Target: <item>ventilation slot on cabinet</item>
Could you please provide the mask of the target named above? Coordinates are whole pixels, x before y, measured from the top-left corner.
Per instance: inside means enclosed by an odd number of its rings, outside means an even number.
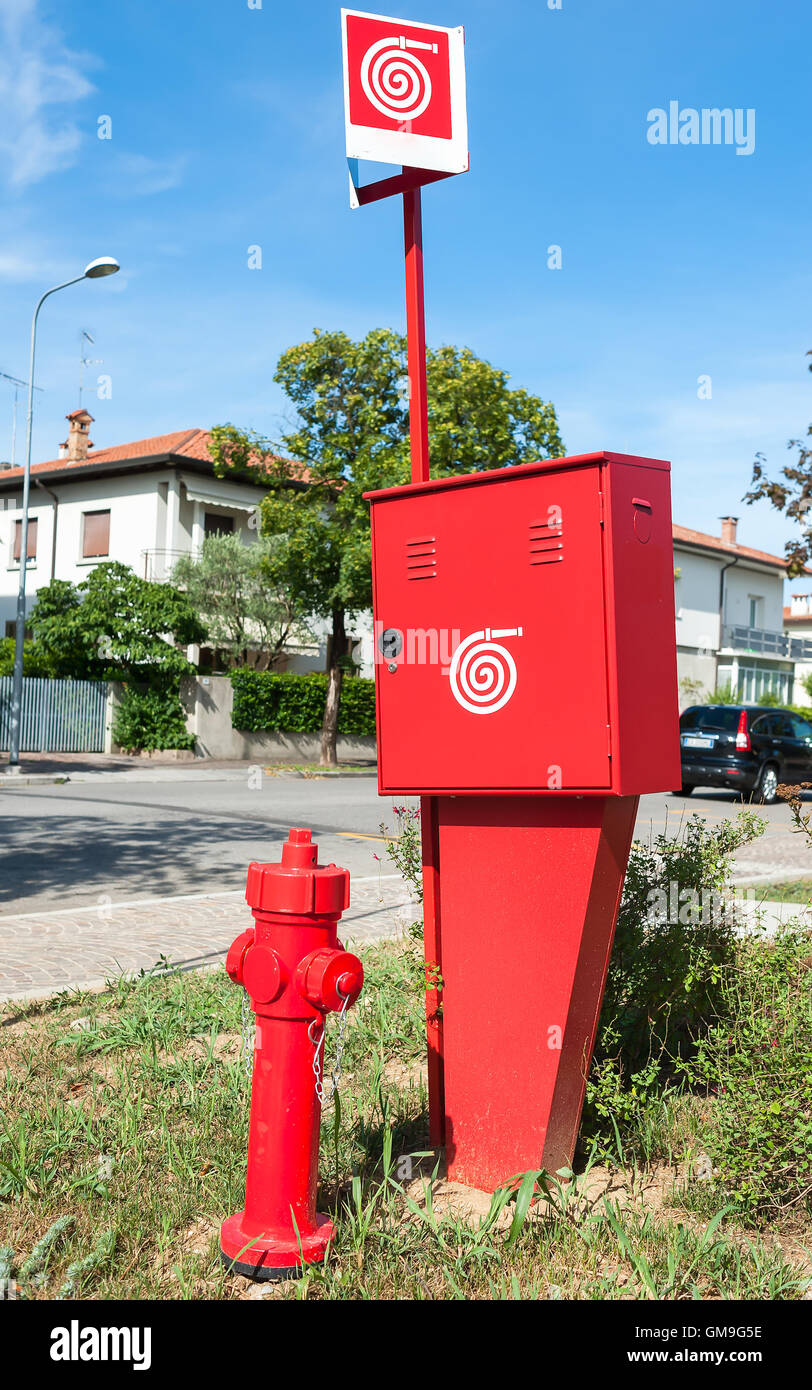
[[[563,558],[562,523],[534,522],[529,524],[529,561],[531,565],[536,565],[560,562]]]
[[[407,577],[408,581],[430,579],[436,577],[436,554],[434,537],[423,537],[406,541],[406,561]]]

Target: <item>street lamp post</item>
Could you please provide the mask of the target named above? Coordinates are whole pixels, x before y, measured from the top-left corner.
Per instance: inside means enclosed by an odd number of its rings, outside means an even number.
[[[17,603],[9,751],[9,773],[19,772],[19,761],[21,734],[23,662],[26,610],[27,546],[28,540],[30,480],[36,335],[38,315],[45,300],[56,292],[84,280],[106,277],[117,272],[120,267],[113,257],[100,257],[88,264],[82,275],[51,288],[41,296],[34,311],[32,323],[28,388],[26,446],[23,482],[22,515],[20,543],[20,568]]]

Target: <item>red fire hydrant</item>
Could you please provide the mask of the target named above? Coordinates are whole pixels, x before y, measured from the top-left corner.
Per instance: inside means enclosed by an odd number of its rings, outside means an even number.
[[[228,954],[226,968],[231,979],[246,988],[256,1019],[245,1207],[221,1225],[220,1253],[229,1270],[256,1279],[280,1279],[299,1275],[303,1265],[321,1262],[334,1229],[329,1219],[316,1211],[318,1150],[321,1104],[315,1081],[320,1074],[326,1013],[345,1009],[358,998],[364,980],[361,960],[344,950],[336,936],[336,923],[349,902],[349,871],[334,865],[320,866],[309,828],[291,829],[279,863],[249,865],[246,894],[256,925],[236,938]]]

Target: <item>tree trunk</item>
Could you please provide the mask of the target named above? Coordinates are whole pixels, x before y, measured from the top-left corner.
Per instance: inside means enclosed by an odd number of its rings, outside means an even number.
[[[320,765],[325,766],[335,766],[337,762],[337,729],[343,674],[342,659],[346,654],[347,641],[344,622],[344,609],[335,607],[332,616],[332,630],[328,663],[328,686],[322,731]]]

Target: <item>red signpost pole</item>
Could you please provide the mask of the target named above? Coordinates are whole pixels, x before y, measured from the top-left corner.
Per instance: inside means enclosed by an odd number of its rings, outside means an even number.
[[[413,482],[427,482],[429,478],[429,460],[421,189],[418,185],[403,192],[410,432],[411,476]],[[434,797],[421,796],[423,871],[424,944],[426,968],[426,1008],[430,1126],[430,1143],[437,1148],[444,1144],[444,1110],[442,1045],[441,994],[437,986],[440,975],[439,918],[439,871],[436,830],[436,810]]]
[[[418,186],[403,193],[407,330],[410,424],[411,476],[413,482],[429,481],[429,467],[427,392],[422,231],[421,190]]]

